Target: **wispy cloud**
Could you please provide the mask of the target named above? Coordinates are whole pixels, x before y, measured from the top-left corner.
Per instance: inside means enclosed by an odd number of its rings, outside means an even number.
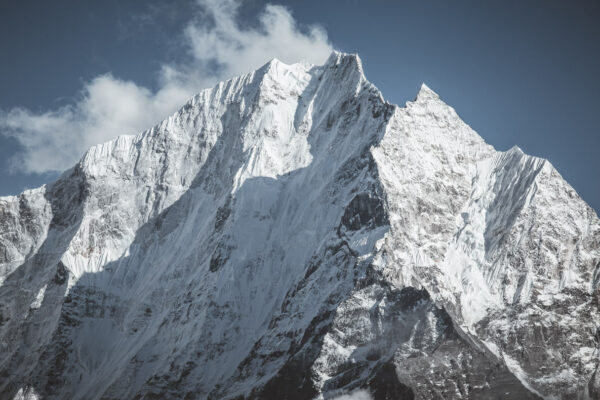
[[[179,63],[162,65],[158,74],[158,90],[153,90],[108,74],[101,75],[85,83],[79,95],[69,104],[59,108],[36,112],[23,108],[0,111],[0,134],[15,138],[21,145],[23,150],[12,157],[11,166],[21,172],[38,173],[63,170],[74,164],[90,146],[112,139],[121,134],[133,134],[150,127],[178,109],[188,99],[203,88],[209,87],[220,80],[253,70],[274,57],[288,63],[302,61],[322,63],[332,50],[325,31],[316,25],[301,29],[287,8],[276,5],[266,5],[258,17],[258,24],[253,28],[243,28],[237,21],[240,5],[239,0],[198,0],[197,5],[197,15],[193,15],[182,33],[186,53]]]

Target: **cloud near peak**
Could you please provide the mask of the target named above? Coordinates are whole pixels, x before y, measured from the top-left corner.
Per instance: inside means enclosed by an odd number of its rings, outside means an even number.
[[[54,109],[37,112],[18,107],[0,112],[0,134],[16,139],[23,149],[11,158],[9,167],[26,173],[40,173],[62,171],[75,164],[89,147],[112,139],[122,134],[135,134],[149,128],[175,111],[197,92],[213,85],[217,82],[255,69],[275,57],[287,63],[303,61],[319,64],[325,60],[332,50],[325,31],[317,26],[310,26],[302,31],[287,8],[277,5],[265,5],[258,17],[258,25],[253,28],[243,28],[237,21],[240,2],[236,0],[198,0],[197,5],[197,15],[193,16],[182,32],[186,51],[185,61],[177,64],[164,64],[159,69],[158,90],[154,91],[131,81],[122,80],[109,73],[98,76],[85,83],[80,93],[70,104]]]

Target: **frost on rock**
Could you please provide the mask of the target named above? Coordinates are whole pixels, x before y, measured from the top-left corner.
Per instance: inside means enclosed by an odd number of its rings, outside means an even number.
[[[283,64],[275,59],[258,70],[204,90],[160,124],[136,136],[123,136],[90,149],[81,160],[51,185],[0,199],[0,399],[120,399],[124,398],[273,399],[356,399],[598,398],[598,287],[600,279],[600,223],[597,216],[547,161],[526,155],[518,147],[500,153],[484,142],[435,92],[423,85],[415,100],[401,107],[387,103],[376,88],[366,80],[358,56],[334,52],[323,66]]]

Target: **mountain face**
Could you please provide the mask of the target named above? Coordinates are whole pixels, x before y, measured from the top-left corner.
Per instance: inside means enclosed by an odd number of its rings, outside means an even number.
[[[526,155],[516,147],[500,153],[488,145],[424,84],[414,101],[400,107],[388,103],[364,77],[359,57],[335,52],[323,66],[287,65],[274,60],[256,71],[222,83],[193,97],[180,111],[148,131],[96,146],[53,184],[0,199],[0,399],[330,399],[359,390],[375,399],[477,399],[600,398],[599,343],[600,220],[547,161]]]

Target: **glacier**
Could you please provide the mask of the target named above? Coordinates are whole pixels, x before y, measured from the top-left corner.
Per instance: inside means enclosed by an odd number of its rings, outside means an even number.
[[[331,399],[351,393],[375,399],[600,399],[599,344],[600,219],[546,160],[526,155],[517,147],[501,153],[487,143],[425,84],[414,99],[403,107],[388,103],[365,77],[359,56],[335,51],[323,65],[286,64],[274,59],[256,71],[225,81],[196,95],[176,113],[149,130],[92,147],[74,167],[64,172],[56,182],[14,196],[0,197],[0,399]]]

